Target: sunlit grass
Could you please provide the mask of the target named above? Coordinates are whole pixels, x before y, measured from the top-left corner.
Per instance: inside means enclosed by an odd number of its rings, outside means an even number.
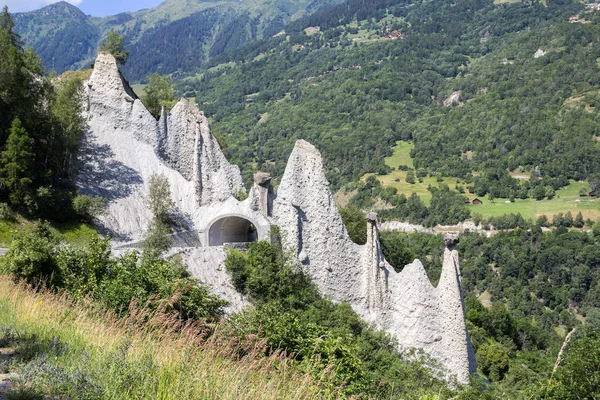
[[[94,237],[99,234],[94,227],[86,223],[77,221],[69,221],[71,222],[51,223],[51,230],[59,240],[62,240],[77,246],[86,244]],[[5,220],[0,220],[0,247],[8,247],[12,242],[14,236],[23,234],[31,231],[36,226],[36,221],[28,219],[18,214],[15,219],[11,221]]]
[[[21,335],[34,335],[38,343],[64,342],[67,350],[43,359],[45,363],[68,374],[83,376],[103,391],[103,398],[117,399],[316,399],[325,397],[326,393],[314,377],[319,373],[306,361],[299,368],[284,353],[275,352],[265,357],[265,341],[252,336],[237,338],[217,334],[219,326],[196,323],[183,323],[170,315],[134,307],[130,316],[122,319],[110,313],[100,312],[90,304],[79,303],[74,307],[66,296],[59,296],[46,292],[34,292],[14,283],[6,276],[0,275],[0,327],[11,327]],[[50,383],[21,382],[16,384],[16,388],[29,386],[40,392]],[[18,372],[32,366],[32,360],[14,368]]]

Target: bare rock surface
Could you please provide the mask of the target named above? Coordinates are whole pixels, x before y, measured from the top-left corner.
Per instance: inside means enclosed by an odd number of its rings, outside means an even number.
[[[298,141],[289,159],[274,205],[274,220],[282,228],[285,243],[294,251],[322,292],[337,301],[349,302],[362,317],[392,334],[404,349],[420,348],[440,362],[445,369],[447,378],[454,376],[463,382],[467,381],[470,373],[475,372],[475,362],[465,323],[464,306],[461,291],[457,252],[446,249],[442,276],[437,288],[432,286],[420,261],[416,260],[398,273],[386,262],[380,249],[376,213],[369,213],[366,218],[367,228],[367,243],[363,246],[356,245],[350,239],[342,222],[325,177],[320,154],[315,147],[304,141]]]

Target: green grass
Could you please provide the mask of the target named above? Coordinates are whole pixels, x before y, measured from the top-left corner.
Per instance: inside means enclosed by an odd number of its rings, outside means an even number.
[[[86,245],[90,240],[98,235],[97,230],[92,226],[85,223],[74,221],[76,222],[70,222],[55,224],[52,225],[52,229],[64,240],[72,245],[79,246]]]
[[[86,244],[94,237],[98,235],[96,229],[88,224],[76,221],[57,223],[51,223],[51,230],[59,239],[76,246],[81,246]],[[15,221],[0,220],[0,247],[9,247],[15,235],[21,235],[32,230],[35,226],[35,221],[30,220],[18,215]]]
[[[310,362],[303,362],[300,369],[279,351],[265,357],[265,343],[256,337],[235,337],[207,335],[214,327],[200,324],[183,325],[176,316],[170,317],[157,310],[132,309],[132,316],[120,319],[109,313],[103,315],[97,308],[85,301],[74,304],[65,296],[44,292],[33,292],[23,286],[14,284],[8,276],[0,275],[0,337],[5,348],[14,351],[13,361],[8,365],[9,371],[21,375],[14,382],[9,398],[48,398],[159,399],[164,400],[187,399],[311,399],[329,398],[315,375],[326,379],[327,373],[314,369]],[[26,393],[38,397],[23,397]],[[214,331],[224,332],[223,328]]]
[[[578,182],[572,181],[570,185],[557,191],[555,199],[538,201],[533,199],[516,199],[514,203],[506,202],[508,199],[495,199],[491,201],[486,197],[482,199],[484,204],[475,206],[471,206],[472,213],[478,213],[485,217],[498,216],[510,213],[520,213],[526,219],[530,218],[534,219],[543,214],[549,217],[559,213],[571,212],[574,216],[580,211],[585,219],[589,218],[595,221],[600,221],[600,198],[579,197],[579,188],[585,184]]]
[[[411,168],[413,168],[413,161],[410,155],[410,151],[414,148],[414,144],[412,142],[402,141],[397,141],[395,146],[393,148],[393,155],[389,157],[385,158],[385,164],[395,169],[396,169],[401,165],[406,165]]]
[[[16,235],[22,234],[31,230],[34,226],[33,222],[26,220],[22,218],[18,217],[17,221],[10,221],[0,220],[0,246],[4,247],[8,247],[12,241],[13,236]]]
[[[580,211],[585,219],[589,218],[595,221],[600,221],[600,198],[579,197],[579,191],[581,187],[590,187],[584,182],[578,182],[572,181],[568,186],[557,191],[554,199],[537,201],[533,199],[516,199],[514,203],[507,202],[508,199],[495,199],[491,202],[487,196],[482,198],[483,204],[470,206],[472,213],[478,213],[485,217],[498,216],[513,213],[520,213],[526,219],[534,219],[543,214],[550,217],[555,214],[570,212],[575,216]],[[434,177],[425,177],[421,183],[417,179],[415,184],[406,183],[406,171],[397,170],[398,165],[407,165],[412,168],[414,163],[410,156],[410,152],[414,144],[404,141],[398,141],[393,150],[393,155],[385,159],[385,164],[395,169],[388,175],[376,175],[384,187],[393,187],[408,196],[413,193],[418,194],[427,205],[432,197],[427,189],[429,185],[436,186],[442,183],[447,185],[454,190],[458,179],[445,177],[441,183]],[[465,189],[465,194],[470,200],[479,197],[468,192],[465,183],[457,183]]]

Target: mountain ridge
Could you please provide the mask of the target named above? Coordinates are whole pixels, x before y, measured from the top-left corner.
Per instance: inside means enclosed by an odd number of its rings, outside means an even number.
[[[155,7],[103,17],[93,17],[85,14],[75,6],[62,1],[31,12],[14,14],[16,32],[20,34],[25,44],[32,47],[41,58],[46,69],[53,69],[58,73],[73,69],[80,69],[92,62],[99,44],[108,32],[114,29],[125,36],[125,47],[131,51],[131,58],[124,70],[133,82],[140,82],[151,72],[170,74],[180,71],[192,71],[200,67],[208,58],[233,49],[252,41],[278,32],[288,23],[329,5],[337,4],[341,0],[244,0],[240,1],[222,0],[213,1],[197,0],[167,0]],[[148,61],[146,53],[151,53]]]

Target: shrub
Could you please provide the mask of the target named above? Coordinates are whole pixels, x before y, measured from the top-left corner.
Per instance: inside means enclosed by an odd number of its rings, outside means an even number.
[[[99,196],[78,195],[72,199],[72,206],[75,213],[82,219],[86,221],[90,221],[94,218],[99,216],[105,212],[106,208],[106,198]]]
[[[62,286],[62,277],[55,258],[55,248],[56,242],[51,233],[47,223],[39,223],[32,232],[15,238],[3,260],[3,270],[13,275],[14,280],[18,280],[22,279],[31,284],[37,284],[45,281],[54,286]]]
[[[508,371],[509,367],[509,356],[507,350],[500,344],[495,341],[490,341],[481,345],[476,355],[478,365],[481,370],[490,380],[494,381],[501,380]]]
[[[140,257],[137,252],[130,252],[118,258],[111,257],[109,239],[93,238],[88,246],[80,249],[61,245],[52,236],[47,223],[38,225],[31,233],[15,238],[6,256],[2,258],[2,269],[13,276],[15,280],[24,280],[31,284],[45,284],[50,288],[56,290],[65,289],[77,300],[86,296],[94,298],[107,308],[121,314],[126,314],[133,299],[140,305],[165,306],[167,311],[176,311],[181,318],[215,318],[220,317],[227,302],[212,294],[195,279],[190,277],[183,267],[175,261],[158,259],[152,255]]]
[[[407,172],[406,178],[406,182],[410,184],[415,184],[415,175],[412,169]]]
[[[13,221],[16,219],[16,215],[7,203],[0,203],[0,219],[6,221]]]
[[[412,397],[434,386],[443,391],[444,384],[439,381],[427,370],[424,362],[407,362],[411,355],[402,356],[396,351],[397,345],[387,333],[375,331],[357,316],[348,303],[336,304],[321,296],[315,284],[296,265],[293,259],[284,253],[279,245],[262,241],[252,243],[246,254],[230,248],[224,265],[232,276],[235,286],[248,296],[256,307],[232,316],[233,326],[239,335],[260,335],[266,338],[270,348],[280,348],[295,355],[298,360],[309,359],[321,367],[335,370],[335,385],[341,385],[341,397],[361,393],[369,398]]]

